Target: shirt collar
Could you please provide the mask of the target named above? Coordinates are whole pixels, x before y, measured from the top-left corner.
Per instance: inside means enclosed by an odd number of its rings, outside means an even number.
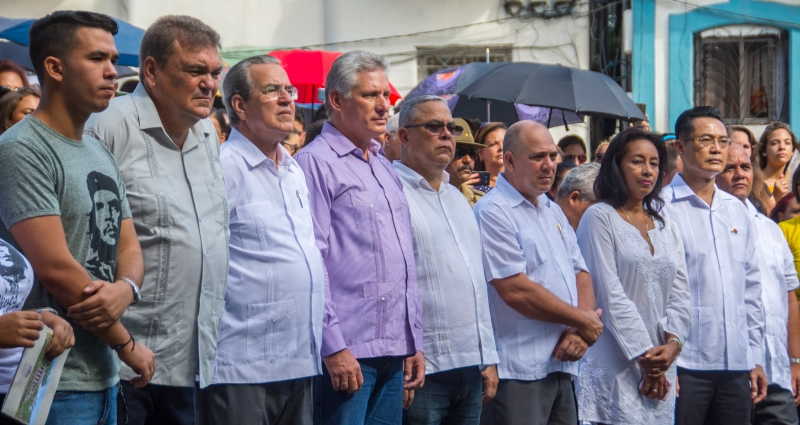
[[[504,173],[501,173],[496,180],[496,185],[492,192],[498,191],[504,196],[500,199],[503,199],[507,205],[514,207],[522,203],[526,202],[532,206],[534,205],[524,197],[505,177]],[[550,199],[544,194],[542,194],[537,197],[537,202],[540,207],[550,207]]]
[[[342,157],[355,151],[360,151],[360,149],[349,139],[345,136],[335,127],[329,122],[325,122],[321,131],[321,135],[328,143],[331,148],[341,157]],[[380,153],[381,145],[373,139],[370,142],[368,149],[371,153],[375,155]]]
[[[139,116],[139,126],[141,130],[154,129],[161,129],[166,136],[167,134],[156,107],[145,87],[141,81],[130,95]],[[202,140],[207,140],[211,132],[210,126],[206,124],[207,119],[200,119],[189,130],[183,150],[186,151],[196,146],[198,136]],[[197,136],[191,137],[193,133]]]
[[[228,144],[238,152],[241,157],[245,160],[250,168],[255,168],[265,163],[273,167],[275,166],[274,162],[269,159],[260,149],[235,128],[231,128],[230,135],[225,143]],[[286,167],[291,170],[296,163],[280,143],[277,145],[278,153],[279,167]]]
[[[693,198],[704,203],[705,204],[693,190],[685,181],[682,177],[682,173],[679,173],[674,176],[672,181],[670,184],[673,190],[673,200],[680,200],[689,198]],[[722,201],[725,196],[720,193],[722,192],[714,183],[714,190],[710,209],[714,210],[719,206],[718,204]]]
[[[745,204],[751,216],[755,216],[758,217],[760,213],[759,212],[753,203],[748,199],[745,199]]]
[[[420,188],[434,192],[437,192],[429,183],[426,179],[417,172],[398,160],[391,162],[399,178],[407,183],[411,186]],[[442,171],[443,175],[443,179],[438,192],[442,192],[449,184],[449,175],[446,171]]]

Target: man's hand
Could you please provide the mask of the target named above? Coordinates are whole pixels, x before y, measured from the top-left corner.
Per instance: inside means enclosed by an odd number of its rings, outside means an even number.
[[[403,384],[404,389],[419,389],[423,387],[425,378],[425,360],[422,352],[417,351],[413,356],[407,357],[404,361],[404,374],[403,378],[404,386]]]
[[[80,326],[88,330],[104,329],[109,327],[119,319],[127,308],[133,301],[133,294],[129,285],[120,281],[113,283],[100,280],[95,280],[85,287],[83,291],[84,300],[69,307],[67,311],[67,315],[78,322]]]
[[[768,383],[765,374],[761,365],[756,365],[750,372],[751,397],[754,404],[761,402],[766,396]]]
[[[663,375],[666,371],[673,363],[681,351],[677,343],[671,343],[655,346],[648,350],[638,358],[639,364],[649,377],[654,378]]]
[[[364,381],[359,362],[352,354],[349,349],[344,349],[327,357],[323,360],[331,378],[331,384],[334,390],[339,391],[344,391],[350,393],[354,393],[360,389]]]
[[[46,357],[51,360],[62,353],[67,349],[73,347],[75,343],[75,338],[73,329],[67,321],[55,314],[48,311],[41,312],[42,321],[53,330],[53,336],[46,349]]]
[[[483,370],[481,373],[483,380],[483,402],[490,400],[494,398],[496,394],[499,382],[499,379],[496,365],[491,365]]]
[[[602,313],[602,309],[588,310],[579,309],[580,321],[579,319],[580,325],[575,329],[580,336],[588,345],[592,345],[602,333],[604,327],[600,317]]]
[[[588,345],[577,332],[576,330],[571,328],[564,331],[561,336],[559,341],[553,351],[553,356],[560,361],[577,361],[581,359],[588,349]]]
[[[39,332],[42,330],[44,325],[40,314],[35,311],[19,311],[0,315],[0,348],[27,347],[33,347],[39,336]]]
[[[132,341],[118,350],[118,357],[136,373],[139,375],[130,382],[137,388],[142,388],[151,380],[155,372],[155,357],[152,351],[142,344],[141,345]]]
[[[413,402],[416,390],[412,389],[404,389],[403,392],[403,407],[404,409],[408,409]]]

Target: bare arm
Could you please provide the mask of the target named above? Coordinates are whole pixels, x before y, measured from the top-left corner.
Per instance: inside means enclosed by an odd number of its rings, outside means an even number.
[[[122,220],[120,228],[121,229],[120,238],[117,248],[117,256],[116,273],[115,278],[119,280],[123,277],[131,279],[141,287],[143,278],[144,268],[142,253],[132,218]]]
[[[39,280],[48,292],[53,295],[59,304],[66,307],[76,304],[84,299],[83,290],[91,283],[91,278],[87,271],[77,262],[68,249],[62,223],[59,216],[42,216],[24,220],[17,223],[10,228],[11,233],[32,265]],[[115,322],[112,326],[105,329],[99,329],[92,332],[107,344],[112,345],[122,344],[128,341],[129,335],[127,331],[119,322]]]
[[[578,308],[585,310],[594,310],[596,307],[596,301],[591,276],[588,272],[582,271],[576,274],[576,282],[578,298]]]
[[[532,319],[562,324],[576,328],[578,332],[587,342],[592,343],[597,339],[604,328],[597,312],[574,307],[565,302],[538,283],[531,281],[525,274],[519,273],[506,278],[491,280],[501,297],[508,305],[521,314]]]

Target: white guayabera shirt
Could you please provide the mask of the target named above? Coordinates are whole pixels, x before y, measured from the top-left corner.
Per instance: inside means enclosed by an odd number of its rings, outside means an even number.
[[[678,366],[688,369],[714,371],[745,371],[764,361],[764,315],[761,296],[761,275],[756,254],[756,231],[751,215],[744,204],[732,195],[716,188],[710,206],[696,195],[679,174],[662,190],[661,197],[665,202],[664,215],[677,225],[681,232],[685,254],[691,302],[691,327],[684,347],[678,361]]]
[[[395,161],[393,165],[401,181],[409,205],[414,242],[418,287],[421,292],[423,311],[423,344],[426,361],[426,373],[430,374],[470,366],[482,366],[496,364],[498,360],[488,303],[487,288],[481,256],[480,233],[471,208],[459,190],[448,183],[450,177],[445,174],[439,190],[435,190],[422,176],[399,161]]]
[[[525,199],[502,175],[498,178],[496,187],[476,204],[475,212],[481,232],[486,280],[502,279],[522,273],[570,305],[577,306],[576,273],[587,270],[577,244],[575,234],[559,206],[543,195],[537,198],[538,207]],[[578,362],[563,362],[553,357],[553,351],[563,332],[568,328],[564,325],[531,319],[521,314],[506,304],[492,285],[489,292],[490,303],[499,357],[498,374],[501,379],[539,380],[554,372],[561,372],[578,375]]]
[[[762,279],[762,297],[765,313],[765,358],[763,366],[769,382],[780,386],[787,390],[792,391],[790,366],[789,361],[787,339],[788,304],[787,295],[800,286],[794,264],[794,259],[783,233],[775,222],[757,211],[753,204],[747,201],[747,207],[756,224],[758,237],[756,242]]]

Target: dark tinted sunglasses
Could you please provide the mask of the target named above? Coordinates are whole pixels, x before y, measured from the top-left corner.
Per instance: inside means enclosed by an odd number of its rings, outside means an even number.
[[[433,134],[441,134],[445,127],[453,136],[459,136],[464,133],[464,129],[462,126],[455,124],[455,122],[444,123],[440,121],[428,121],[430,122],[416,124],[406,125],[405,128],[410,128],[421,127]]]

